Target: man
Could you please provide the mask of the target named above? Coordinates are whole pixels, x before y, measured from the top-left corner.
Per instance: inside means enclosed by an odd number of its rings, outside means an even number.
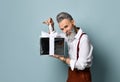
[[[68,51],[69,57],[67,58],[64,57],[59,55],[55,54],[53,57],[57,58],[62,61],[69,65],[68,76],[67,82],[92,82],[91,79],[91,74],[90,69],[92,62],[92,55],[93,47],[90,42],[86,33],[83,32],[82,29],[75,26],[75,22],[70,14],[66,12],[62,12],[58,14],[56,18],[58,23],[59,27],[65,35],[65,38],[67,42],[68,46]],[[53,18],[49,18],[48,20],[43,23],[46,24],[50,27],[49,28],[50,33],[54,33],[55,32],[54,29],[54,23],[52,19]]]

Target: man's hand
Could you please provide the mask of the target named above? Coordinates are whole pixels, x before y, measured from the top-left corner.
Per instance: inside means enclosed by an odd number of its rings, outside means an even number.
[[[70,58],[65,58],[64,56],[58,55],[54,54],[56,55],[51,56],[58,59],[64,62],[69,65],[70,63]]]
[[[64,56],[59,55],[55,54],[53,55],[52,56],[52,57],[62,60]]]
[[[49,26],[50,24],[53,28],[54,26],[54,22],[52,18],[51,18],[47,19],[47,20],[43,22],[43,24],[47,24]]]

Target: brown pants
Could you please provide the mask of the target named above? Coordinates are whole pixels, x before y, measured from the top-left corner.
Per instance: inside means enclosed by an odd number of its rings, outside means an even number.
[[[72,71],[69,67],[68,73],[68,77],[67,82],[92,82],[91,77],[91,75],[90,68],[86,68],[85,70],[79,70],[75,69]]]

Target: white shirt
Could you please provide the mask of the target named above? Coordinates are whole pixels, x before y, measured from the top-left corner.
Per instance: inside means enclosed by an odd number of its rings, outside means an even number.
[[[83,32],[82,29],[79,29],[78,33],[76,34],[73,41],[68,41],[64,34],[61,34],[57,36],[65,37],[66,40],[68,44],[68,52],[70,60],[70,65],[69,65],[72,71],[73,70],[75,69],[73,68],[77,68],[79,70],[85,70],[83,69],[91,67],[92,63],[93,56],[92,55],[93,47],[89,40],[87,35],[86,34],[82,36],[80,41],[79,48],[79,57],[77,60],[77,46],[79,39],[79,38]],[[53,34],[55,33],[54,31]]]
[[[82,36],[80,41],[79,48],[79,57],[77,60],[77,46],[79,39],[79,38],[83,32],[80,28],[79,30],[75,37],[73,41],[71,42],[68,41],[68,50],[69,48],[68,53],[71,60],[70,61],[70,66],[73,71],[75,67],[76,68],[79,70],[84,70],[86,68],[91,67],[93,56],[92,55],[93,47],[90,42],[87,35],[86,34]]]

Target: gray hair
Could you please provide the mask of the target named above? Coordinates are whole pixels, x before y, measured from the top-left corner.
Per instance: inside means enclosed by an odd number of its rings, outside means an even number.
[[[59,13],[56,17],[57,22],[59,23],[64,19],[73,20],[72,16],[68,13],[66,12],[63,12]]]

